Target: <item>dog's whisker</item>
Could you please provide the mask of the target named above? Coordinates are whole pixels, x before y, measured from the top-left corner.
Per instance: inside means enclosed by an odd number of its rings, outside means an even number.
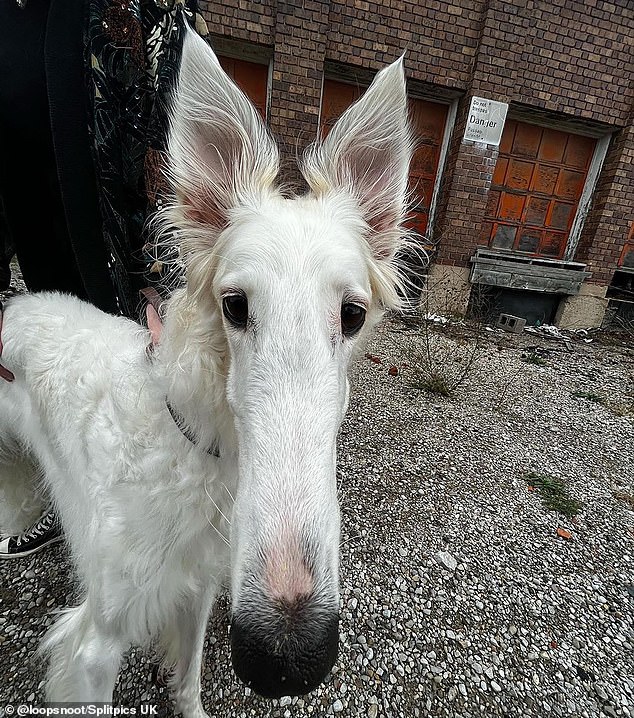
[[[224,482],[221,482],[222,487],[223,487],[231,499],[234,504],[235,504],[235,499],[233,495],[229,489]]]
[[[228,547],[230,547],[230,542],[228,539],[210,519],[207,513],[205,513],[205,517],[208,523],[211,527],[222,540],[226,545]]]
[[[212,497],[207,487],[207,481],[205,478],[204,485],[204,489],[206,494],[208,498],[221,516],[225,521],[230,528],[231,522],[220,508]]]
[[[358,535],[356,536],[351,536],[346,539],[345,539],[339,543],[339,547],[341,550],[341,548],[349,543],[356,541],[360,541],[365,537]]]

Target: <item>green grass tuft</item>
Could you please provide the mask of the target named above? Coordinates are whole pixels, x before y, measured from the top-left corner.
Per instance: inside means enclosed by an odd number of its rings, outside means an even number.
[[[579,398],[594,402],[598,404],[605,405],[606,401],[604,398],[597,394],[592,392],[580,391],[571,391],[571,396],[575,398]]]
[[[416,371],[414,380],[409,384],[412,388],[425,391],[429,393],[446,397],[450,396],[452,391],[445,376],[438,372],[432,371],[424,372]]]
[[[523,477],[529,485],[534,487],[538,492],[544,506],[547,510],[556,511],[569,518],[573,517],[582,509],[582,504],[568,495],[565,485],[562,480],[533,472],[527,472]]]

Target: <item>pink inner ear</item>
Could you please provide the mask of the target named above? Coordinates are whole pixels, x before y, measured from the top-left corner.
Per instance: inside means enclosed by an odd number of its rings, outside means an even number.
[[[146,315],[148,327],[151,335],[153,346],[156,346],[160,341],[163,325],[159,315],[155,308],[149,303],[146,308]]]
[[[351,149],[350,164],[350,169],[364,191],[362,198],[362,207],[366,212],[368,224],[376,234],[371,242],[374,256],[379,259],[385,259],[392,255],[392,241],[381,243],[380,238],[386,233],[393,232],[397,227],[400,219],[397,184],[394,177],[393,159],[390,155],[389,148],[379,147],[362,147],[355,156],[355,150]]]
[[[378,215],[370,218],[368,222],[371,228],[377,233],[387,232],[393,229],[396,221],[395,213],[387,210]],[[381,248],[381,250],[387,251],[387,248]]]
[[[210,226],[218,229],[222,229],[226,223],[225,219],[221,210],[210,202],[206,204],[202,203],[198,204],[193,201],[190,197],[183,198],[183,204],[186,208],[185,212],[188,219],[196,224]]]

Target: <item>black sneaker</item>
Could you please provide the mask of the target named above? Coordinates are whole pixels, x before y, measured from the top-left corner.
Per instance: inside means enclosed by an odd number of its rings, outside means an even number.
[[[0,536],[0,559],[8,559],[24,557],[40,550],[53,543],[63,540],[63,536],[59,522],[56,515],[53,511],[47,511],[36,523],[20,534],[13,536]]]

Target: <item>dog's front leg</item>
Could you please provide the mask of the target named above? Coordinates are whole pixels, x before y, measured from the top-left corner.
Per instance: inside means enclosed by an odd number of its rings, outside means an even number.
[[[218,586],[214,581],[198,600],[180,609],[176,617],[170,642],[169,653],[173,655],[178,652],[178,659],[173,677],[170,682],[177,712],[181,713],[184,718],[207,718],[201,699],[201,672],[203,648],[207,624],[213,601],[217,593]]]
[[[42,650],[50,653],[49,669],[47,674],[46,693],[47,700],[53,702],[111,702],[121,656],[130,644],[120,636],[114,626],[108,626],[97,620],[95,607],[87,600],[79,606],[66,611],[60,616],[42,644]]]

